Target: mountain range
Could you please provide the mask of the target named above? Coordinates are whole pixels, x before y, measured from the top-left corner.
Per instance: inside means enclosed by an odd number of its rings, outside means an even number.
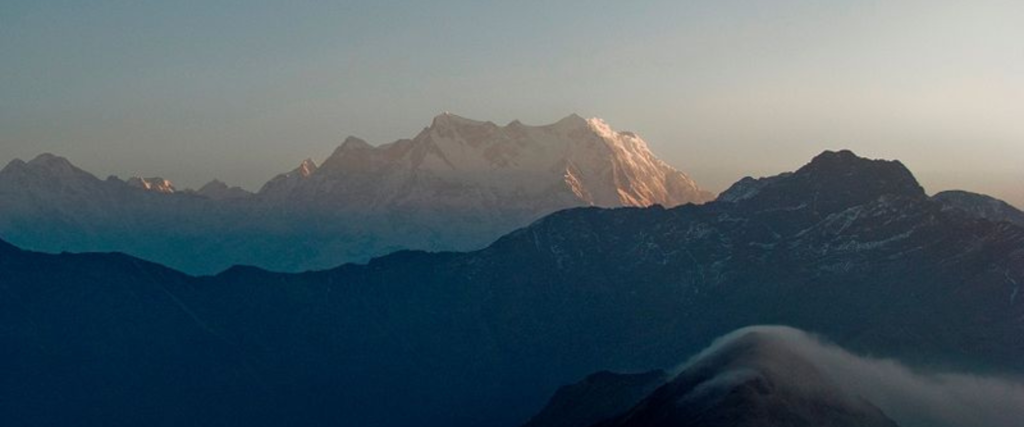
[[[599,119],[585,119],[574,114],[547,126],[528,126],[516,121],[503,126],[443,113],[415,137],[375,147],[351,136],[319,165],[308,158],[295,169],[272,178],[255,194],[215,180],[196,190],[180,190],[164,177],[101,180],[57,156],[45,153],[28,162],[13,160],[0,173],[0,235],[20,246],[42,251],[120,251],[196,274],[213,274],[238,263],[291,272],[333,267],[346,262],[363,261],[401,249],[464,250],[481,248],[504,234],[556,211],[572,207],[673,206],[711,201],[713,195],[700,189],[689,177],[658,159],[639,136],[630,132],[618,132]]]
[[[0,243],[0,382],[0,412],[8,425],[409,425],[520,425],[538,412],[557,389],[595,371],[640,372],[672,366],[694,354],[715,338],[749,325],[781,324],[819,333],[856,352],[896,358],[917,365],[955,367],[977,372],[1022,374],[1024,351],[1024,228],[926,195],[911,173],[898,161],[873,160],[842,151],[823,153],[798,170],[769,178],[743,179],[711,203],[673,207],[577,208],[559,211],[509,233],[484,248],[467,252],[401,251],[360,264],[298,274],[276,273],[253,267],[233,267],[216,275],[196,277],[127,255],[112,253],[44,254]],[[626,380],[642,384],[641,390],[609,397],[619,403],[647,395],[653,376]],[[150,200],[167,200],[167,194],[145,192]],[[52,157],[68,175],[77,171]],[[92,213],[87,203],[76,214]]]

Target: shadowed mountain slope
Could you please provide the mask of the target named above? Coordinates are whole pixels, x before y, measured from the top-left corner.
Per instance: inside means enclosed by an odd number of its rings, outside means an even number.
[[[604,371],[590,375],[582,381],[559,388],[544,409],[528,421],[523,427],[588,427],[621,414],[632,408],[637,403],[670,379],[670,375],[660,369],[636,374],[620,374]]]
[[[987,220],[1008,222],[1024,227],[1024,212],[1003,201],[985,195],[963,191],[944,191],[934,195],[933,198],[941,203],[948,209],[955,209]]]
[[[833,426],[838,427],[896,427],[896,423],[871,402],[849,391],[797,346],[802,344],[791,339],[787,334],[800,333],[782,328],[763,327],[740,330],[724,338],[686,364],[681,371],[668,378],[662,378],[656,389],[635,397],[627,407],[610,414],[599,410],[599,421],[578,424],[579,414],[570,414],[564,417],[548,416],[548,425],[589,427],[593,426],[652,427],[776,427],[780,426],[803,427]],[[541,414],[550,413],[560,406],[584,407],[623,392],[629,385],[606,389],[589,395],[578,395],[560,400],[557,394]]]
[[[750,324],[786,324],[823,334],[856,351],[953,366],[1023,371],[1024,335],[1024,228],[952,211],[926,196],[900,163],[869,160],[844,152],[826,153],[792,174],[740,183],[726,194],[742,195],[700,206],[605,209],[586,208],[561,211],[509,234],[483,250],[464,253],[399,252],[359,265],[301,274],[280,274],[249,267],[232,268],[217,276],[193,277],[118,254],[47,255],[0,247],[0,365],[9,374],[0,379],[0,411],[11,426],[73,423],[77,425],[194,424],[203,419],[219,425],[517,425],[527,420],[559,386],[599,370],[640,372],[677,363],[717,336]]]

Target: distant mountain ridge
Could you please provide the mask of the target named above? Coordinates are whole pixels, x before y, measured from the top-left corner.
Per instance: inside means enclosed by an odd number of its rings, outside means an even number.
[[[902,163],[861,158],[847,152],[826,152],[795,172],[762,180],[739,196],[698,206],[605,209],[585,207],[560,211],[506,235],[484,249],[468,252],[401,251],[368,262],[301,274],[272,273],[253,267],[235,267],[214,276],[195,277],[121,254],[39,254],[0,244],[0,366],[7,374],[0,382],[0,413],[9,425],[135,425],[157,419],[164,425],[452,425],[521,426],[560,387],[595,371],[642,372],[675,365],[721,335],[749,325],[784,324],[821,334],[852,351],[932,366],[965,366],[988,372],[1024,373],[1024,293],[1024,227],[953,211],[924,193]],[[610,396],[610,408],[632,400],[632,392]],[[609,383],[600,376],[580,393],[605,389]],[[640,384],[640,395],[650,384],[642,377],[617,384]],[[196,197],[143,193],[153,197]]]
[[[100,180],[56,155],[44,154],[27,163],[16,159],[0,172],[0,203],[9,208],[0,211],[0,234],[21,246],[46,251],[121,251],[196,273],[214,273],[235,264],[249,264],[280,271],[297,271],[335,266],[350,261],[362,261],[400,249],[453,250],[480,248],[499,236],[555,211],[572,207],[673,206],[711,201],[714,195],[700,189],[689,177],[658,159],[638,136],[630,132],[616,132],[600,119],[586,119],[573,115],[547,126],[527,126],[517,122],[502,126],[443,113],[416,136],[376,147],[350,136],[320,166],[308,158],[294,170],[272,178],[255,194],[214,180],[197,190],[180,190],[163,177]],[[197,248],[207,256],[192,257]]]
[[[995,221],[1002,221],[1024,226],[1024,212],[1005,202],[989,196],[965,191],[954,190],[941,192],[934,195],[933,198],[943,204],[947,209],[956,210],[980,218]]]

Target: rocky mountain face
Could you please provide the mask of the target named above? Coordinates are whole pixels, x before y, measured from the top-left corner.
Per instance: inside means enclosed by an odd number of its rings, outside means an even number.
[[[7,425],[378,425],[522,425],[560,387],[595,371],[641,372],[676,365],[715,338],[747,325],[785,324],[822,334],[855,351],[933,365],[1022,373],[1024,353],[1024,229],[1009,222],[991,221],[948,208],[926,195],[901,163],[865,159],[848,152],[826,152],[795,172],[765,179],[741,181],[717,202],[671,208],[565,209],[510,233],[480,251],[431,253],[404,250],[363,264],[300,274],[272,273],[253,267],[235,267],[215,276],[193,277],[121,254],[40,254],[0,244],[0,411]],[[147,197],[197,197],[179,193],[171,195],[144,193]],[[615,398],[615,406],[629,399],[628,392]]]
[[[216,180],[195,191],[180,191],[164,178],[98,179],[56,156],[43,155],[27,164],[16,159],[0,175],[0,204],[10,207],[0,211],[0,236],[24,247],[46,251],[121,251],[195,273],[215,273],[238,263],[286,272],[333,267],[349,261],[362,261],[400,249],[461,250],[481,248],[498,237],[550,213],[570,207],[674,206],[713,199],[687,176],[656,158],[642,139],[630,132],[616,132],[602,121],[573,115],[548,126],[527,126],[515,121],[505,127],[444,113],[415,137],[376,147],[351,136],[320,166],[308,159],[293,171],[273,177],[255,195]],[[199,249],[205,256],[192,256]]]

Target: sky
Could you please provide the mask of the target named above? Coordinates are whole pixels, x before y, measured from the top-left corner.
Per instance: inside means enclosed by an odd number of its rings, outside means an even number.
[[[871,1],[867,0],[691,1],[384,1],[85,1],[6,0],[0,4],[0,163],[51,151],[100,176],[162,176],[182,187],[197,187],[214,178],[255,190],[273,175],[293,169],[306,157],[321,161],[349,134],[379,144],[414,135],[442,111],[501,124],[517,119],[529,124],[548,124],[572,113],[604,119],[617,129],[635,131],[667,162],[689,173],[700,185],[717,192],[744,176],[764,176],[795,169],[823,150],[849,148],[864,156],[902,160],[931,192],[956,188],[987,193],[1024,206],[1024,2],[995,0]]]

